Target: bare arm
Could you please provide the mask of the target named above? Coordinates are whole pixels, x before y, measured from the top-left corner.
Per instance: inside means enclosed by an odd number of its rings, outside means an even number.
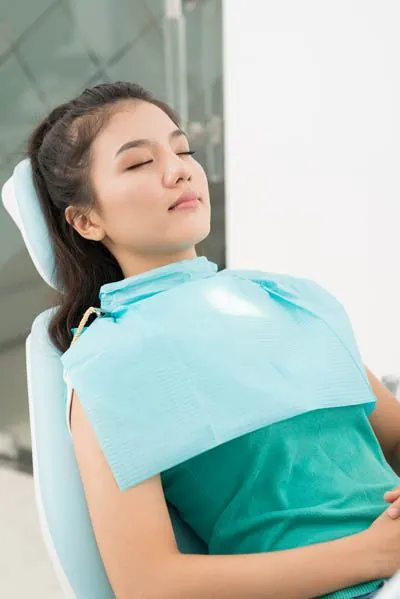
[[[210,556],[182,555],[178,558],[167,560],[159,571],[164,587],[170,591],[166,594],[161,591],[148,594],[151,598],[188,599],[307,599],[348,586],[366,581],[372,574],[370,550],[362,546],[361,539],[354,535],[340,540],[302,548],[278,552],[223,556]]]
[[[364,533],[329,542],[297,549],[278,552],[222,556],[200,555],[184,555],[179,552],[167,508],[159,475],[125,492],[120,492],[80,403],[75,396],[72,411],[72,429],[74,445],[96,538],[106,571],[117,599],[207,599],[306,599],[382,576],[376,549]]]

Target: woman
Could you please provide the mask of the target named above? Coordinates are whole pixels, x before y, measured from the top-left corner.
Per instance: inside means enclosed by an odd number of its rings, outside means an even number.
[[[51,340],[63,354],[64,364],[77,374],[69,413],[73,442],[97,541],[111,585],[118,599],[136,597],[197,599],[308,598],[324,595],[332,598],[369,597],[400,567],[400,533],[398,477],[394,471],[400,439],[400,405],[370,372],[356,370],[357,353],[339,305],[325,290],[296,278],[246,274],[216,273],[213,264],[196,256],[195,246],[210,233],[210,205],[206,175],[195,159],[174,112],[137,85],[119,82],[85,90],[80,97],[55,109],[32,134],[29,149],[34,181],[55,249],[59,284],[63,291],[60,308],[50,326]],[[277,396],[256,405],[267,425],[255,424],[226,433],[218,443],[214,438],[199,451],[195,435],[185,434],[186,429],[208,434],[209,414],[182,410],[202,367],[199,361],[215,360],[220,397],[230,388],[233,407],[221,416],[226,431],[247,410],[242,397],[252,402],[255,378],[265,384],[278,379]],[[178,550],[165,501],[170,501],[208,546],[209,555],[184,555]],[[176,339],[174,327],[197,324],[196,339],[220,341],[219,326],[225,336],[225,346],[211,347],[187,370],[182,350],[177,364],[174,343],[186,344],[187,360],[191,360],[191,339]],[[179,440],[151,438],[150,406],[160,407],[159,421],[177,415],[168,422]],[[212,329],[198,297],[205,290],[220,308]],[[180,463],[175,455],[170,468],[160,468],[164,456],[181,449],[181,443],[195,446]],[[153,476],[136,474],[147,451],[158,463]],[[327,356],[340,355],[346,364],[342,387]],[[315,314],[338,326],[349,341],[345,351],[342,344]],[[268,351],[271,328],[281,355],[255,354],[255,347]],[[143,373],[142,361],[151,367],[143,376],[153,395],[128,378]],[[106,317],[95,320],[81,337],[81,332],[91,311],[100,316],[99,304]],[[238,313],[245,314],[247,324],[238,337],[235,323]],[[284,372],[290,361],[285,351],[293,353],[291,366],[296,386]],[[170,369],[176,368],[177,378],[168,396]],[[119,390],[126,376],[130,394],[129,401]],[[237,374],[223,359],[225,354],[238,363]],[[377,400],[375,409],[368,415],[372,394],[367,375]],[[158,342],[146,353],[150,330]],[[231,377],[244,395],[236,397]],[[129,427],[125,426],[121,405],[129,416]],[[139,358],[133,363],[123,361],[133,353]],[[218,394],[208,409],[218,410]],[[392,503],[392,513],[385,511],[385,500]],[[125,434],[121,449],[114,439]],[[101,331],[95,344],[91,331]],[[267,323],[264,339],[258,333]],[[139,419],[146,431],[141,438]],[[269,377],[259,376],[265,366]],[[215,384],[206,377],[200,384]],[[204,431],[197,423],[204,418]],[[191,296],[190,303],[178,299]],[[305,360],[295,362],[302,352]],[[176,306],[184,308],[179,317]]]

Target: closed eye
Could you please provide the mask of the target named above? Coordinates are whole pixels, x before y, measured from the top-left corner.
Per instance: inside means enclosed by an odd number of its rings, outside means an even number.
[[[153,162],[153,160],[152,159],[147,161],[133,165],[130,166],[125,169],[126,170],[128,171],[137,169],[141,167],[149,164]],[[190,155],[191,156],[195,154],[195,151],[187,151],[183,152],[180,152],[176,154],[180,156],[186,155]]]
[[[153,162],[153,160],[149,160],[147,161],[133,165],[130,166],[126,168],[127,171],[136,169],[151,163]]]

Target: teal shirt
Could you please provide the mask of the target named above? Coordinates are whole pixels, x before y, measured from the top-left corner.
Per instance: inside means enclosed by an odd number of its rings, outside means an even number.
[[[163,473],[162,482],[166,497],[178,510],[184,519],[207,545],[210,554],[243,554],[283,550],[336,539],[365,530],[388,507],[383,498],[386,491],[399,483],[399,478],[387,464],[363,406],[353,406],[316,410],[263,428],[235,439],[197,456]],[[374,581],[324,596],[333,599],[345,599],[374,590],[378,583]]]

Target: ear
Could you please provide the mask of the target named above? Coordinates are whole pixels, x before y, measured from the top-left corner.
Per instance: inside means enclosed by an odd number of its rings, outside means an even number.
[[[100,221],[99,217],[93,209],[86,213],[83,212],[78,208],[74,206],[68,206],[65,210],[65,219],[83,238],[95,241],[102,241],[106,235]]]

